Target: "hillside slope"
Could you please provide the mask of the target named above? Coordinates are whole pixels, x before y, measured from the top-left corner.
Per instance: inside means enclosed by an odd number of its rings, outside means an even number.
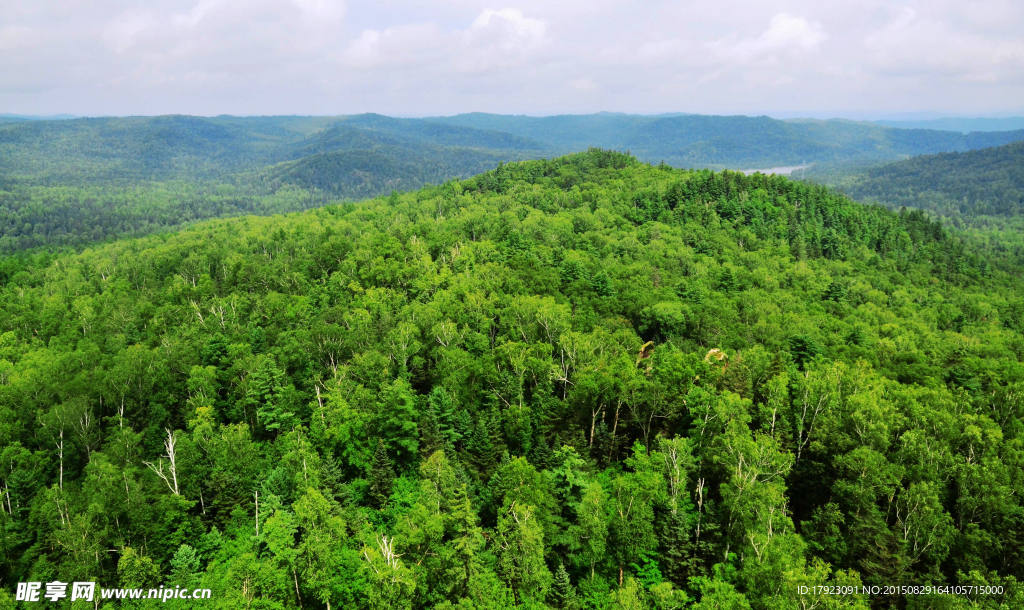
[[[767,117],[686,115],[678,116],[645,116],[608,114],[537,117],[494,115],[476,113],[445,117],[433,117],[429,121],[506,132],[539,141],[562,153],[593,146],[630,151],[642,160],[655,163],[663,161],[678,167],[727,167],[735,169],[819,163],[889,161],[912,155],[976,149],[1024,140],[1024,130],[962,134],[946,131],[919,129],[899,129],[843,120],[777,120]]]
[[[500,162],[543,156],[534,143],[514,135],[370,115],[347,117],[143,117],[26,122],[0,126],[0,254],[41,246],[80,247],[91,242],[138,236],[208,218],[249,214],[267,214],[304,210],[330,201],[359,199],[469,176],[494,167]]]
[[[0,126],[0,176],[34,183],[82,186],[100,183],[129,184],[174,179],[225,179],[239,173],[317,153],[361,149],[418,150],[419,154],[448,147],[495,150],[531,150],[532,143],[516,136],[463,127],[455,127],[370,115],[346,117],[203,117],[178,116],[134,117],[20,122]]]
[[[420,155],[451,148],[482,153],[489,158],[514,151],[522,158],[574,152],[593,146],[633,151],[642,160],[656,163],[663,160],[675,166],[758,167],[816,162],[891,160],[911,155],[978,149],[1024,139],[1024,131],[960,133],[922,129],[904,130],[846,121],[781,121],[763,117],[686,115],[676,116],[648,116],[608,114],[535,117],[474,114],[422,119],[403,119],[367,114],[344,117],[203,117],[173,116],[24,121],[0,125],[0,177],[28,179],[67,186],[106,181],[133,183],[158,180],[219,178],[316,153],[342,150],[387,148],[398,152],[415,150]]]
[[[781,178],[654,167],[618,153],[592,151],[559,159],[509,164],[471,179],[380,199],[280,216],[215,220],[172,234],[118,242],[71,254],[0,259],[0,483],[3,497],[0,573],[7,582],[92,579],[110,586],[208,588],[221,607],[298,608],[751,608],[831,607],[837,599],[815,585],[856,587],[841,606],[857,610],[906,604],[902,595],[862,595],[866,586],[994,585],[990,608],[1024,605],[1024,453],[1024,288],[1018,262],[947,232],[919,213],[864,206],[826,189]],[[963,610],[975,606],[967,596],[921,593],[909,602]]]
[[[870,169],[841,180],[838,184],[852,197],[868,201],[876,201],[892,207],[905,206],[928,210],[947,216],[976,216],[985,215],[1016,216],[1024,213],[1024,141],[1007,145],[960,153],[948,153],[922,156]]]
[[[732,117],[685,115],[646,116],[603,114],[541,118],[474,114],[432,119],[401,119],[372,114],[339,117],[202,117],[172,116],[26,121],[0,124],[0,253],[42,246],[77,248],[95,242],[169,230],[206,218],[299,211],[334,201],[356,200],[469,177],[505,162],[549,157],[597,146],[632,151],[639,159],[655,163],[663,161],[678,167],[767,167],[815,162],[819,168],[828,165],[871,164],[923,153],[963,150],[1022,139],[1024,132],[970,133],[894,129],[845,121],[779,121],[764,117]]]

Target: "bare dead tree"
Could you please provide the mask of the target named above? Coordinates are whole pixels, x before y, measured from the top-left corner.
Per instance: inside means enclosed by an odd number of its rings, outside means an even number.
[[[164,446],[166,453],[160,457],[155,465],[151,462],[142,462],[146,466],[165,482],[174,495],[180,495],[177,476],[176,463],[176,437],[170,429],[166,429],[167,436],[164,442]],[[168,462],[168,472],[165,473],[164,462],[165,457]]]

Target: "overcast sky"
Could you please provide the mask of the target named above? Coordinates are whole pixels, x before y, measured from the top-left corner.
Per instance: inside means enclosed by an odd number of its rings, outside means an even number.
[[[368,111],[411,116],[478,111],[525,114],[582,113],[602,110],[641,113],[678,112],[877,118],[915,112],[970,116],[1024,111],[1024,0],[734,0],[676,1],[568,0],[0,0],[0,112],[31,114],[348,114]]]

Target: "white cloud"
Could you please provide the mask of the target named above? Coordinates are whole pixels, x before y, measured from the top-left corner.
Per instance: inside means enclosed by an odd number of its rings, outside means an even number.
[[[874,67],[882,73],[906,77],[910,76],[954,79],[962,81],[997,83],[1003,78],[1017,78],[1024,75],[1024,42],[1021,38],[1005,39],[960,28],[951,20],[941,20],[908,7],[900,7],[885,26],[864,37],[863,44]]]
[[[383,31],[365,30],[356,38],[340,56],[341,61],[347,66],[355,68],[366,68],[393,65],[419,65],[435,59],[437,52],[443,49],[446,41],[446,34],[433,24],[413,24],[396,26]]]
[[[472,22],[471,31],[480,32],[497,32],[511,34],[513,40],[530,44],[536,44],[542,40],[547,29],[547,23],[543,20],[524,16],[520,9],[512,8],[499,10],[486,9]]]
[[[103,38],[114,50],[120,53],[129,50],[139,36],[158,26],[158,22],[152,13],[146,12],[133,12],[119,15],[110,22],[105,29]]]
[[[272,53],[282,55],[311,50],[330,41],[335,28],[341,24],[345,13],[345,4],[339,0],[202,0],[186,7],[156,3],[147,9],[126,11],[113,17],[104,28],[104,40],[118,53],[137,53],[151,61],[162,59],[178,61],[191,57],[208,61],[234,63]]]
[[[792,54],[810,51],[815,49],[828,38],[819,22],[809,21],[807,18],[780,13],[771,18],[767,29],[757,38],[741,38],[734,34],[723,38],[712,44],[712,48],[727,59],[739,63],[770,63],[778,60],[778,55],[783,53]]]
[[[747,0],[717,0],[713,3],[648,0],[643,6],[611,0],[503,0],[380,0],[348,2],[331,0],[0,0],[0,112],[147,113],[342,113],[368,111],[413,115],[479,111],[540,113],[597,111],[756,113],[771,111],[899,111],[947,109],[958,113],[1024,109],[1024,3],[1019,0],[896,0],[797,0],[774,4]]]
[[[794,47],[806,50],[812,50],[829,37],[821,29],[821,24],[816,22],[809,22],[806,18],[793,16],[784,13],[780,13],[771,19],[768,30],[752,46],[770,49],[777,49],[789,47]]]
[[[347,8],[342,0],[292,0],[307,18],[316,19],[322,19],[330,21],[337,21],[343,18]]]
[[[525,16],[520,9],[507,8],[500,10],[485,9],[465,29],[443,30],[434,23],[400,25],[381,31],[369,29],[362,32],[340,56],[341,63],[353,68],[378,68],[388,66],[400,67],[416,66],[434,73],[457,72],[476,72],[520,62],[544,44],[548,24],[543,20]]]

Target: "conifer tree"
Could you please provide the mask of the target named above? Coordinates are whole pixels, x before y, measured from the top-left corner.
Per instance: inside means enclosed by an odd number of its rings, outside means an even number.
[[[555,572],[549,597],[556,608],[565,609],[570,609],[575,607],[576,593],[568,573],[564,566],[564,562],[560,562],[558,568]]]
[[[374,506],[380,508],[385,506],[390,496],[395,474],[391,461],[388,456],[383,440],[379,439],[377,447],[373,455],[369,473],[371,498]]]
[[[594,291],[599,297],[609,297],[614,294],[614,290],[612,286],[611,280],[608,275],[604,270],[600,270],[593,278],[591,283]]]
[[[452,533],[452,540],[450,544],[453,551],[454,560],[448,574],[455,582],[454,590],[464,595],[469,586],[469,582],[472,577],[479,569],[477,555],[484,545],[483,531],[479,526],[476,511],[471,502],[467,486],[464,483],[456,487],[452,503],[450,517],[450,525]]]
[[[416,408],[416,399],[409,385],[404,379],[398,378],[382,390],[380,403],[378,428],[381,438],[401,468],[408,467],[418,453],[419,436]]]
[[[452,438],[456,448],[460,450],[465,449],[474,431],[473,419],[468,410],[464,408],[458,408],[453,415]]]
[[[446,440],[442,434],[439,421],[433,405],[429,403],[425,412],[419,428],[420,436],[420,440],[419,444],[421,456],[425,458],[431,455],[436,451],[447,448]]]
[[[824,299],[840,303],[845,302],[847,298],[847,294],[848,290],[846,284],[838,280],[833,280],[826,290],[824,295]]]
[[[432,410],[437,423],[439,433],[447,448],[454,448],[464,435],[457,422],[456,407],[455,402],[443,386],[435,386],[428,396],[428,409]]]
[[[481,413],[472,431],[467,448],[470,455],[470,463],[479,478],[486,481],[495,465],[494,459],[494,447],[488,424],[489,420],[485,414]]]

